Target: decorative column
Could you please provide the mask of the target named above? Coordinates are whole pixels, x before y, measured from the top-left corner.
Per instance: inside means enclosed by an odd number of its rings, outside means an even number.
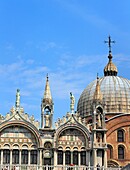
[[[10,165],[12,165],[12,148],[10,151]]]
[[[81,155],[79,151],[78,153],[78,166],[82,165],[81,164]]]
[[[38,151],[38,160],[39,170],[42,170],[42,150],[40,148]]]
[[[1,165],[3,165],[3,150],[1,150]]]
[[[40,159],[39,157],[40,162],[39,163],[41,167],[42,165],[42,150],[40,148],[40,154],[39,152],[40,155]]]
[[[104,168],[107,168],[107,149],[105,149],[104,152]]]
[[[104,133],[104,136],[103,143],[107,144],[106,143],[106,133]]]
[[[57,152],[55,148],[54,153],[54,166],[57,166]]]
[[[90,151],[86,153],[88,153],[88,166],[90,167],[91,166],[90,161]]]
[[[19,165],[21,165],[21,150],[19,150]]]
[[[65,166],[65,151],[63,151],[63,166]]]
[[[97,149],[94,149],[93,152],[93,163],[94,169],[96,169],[97,163]]]

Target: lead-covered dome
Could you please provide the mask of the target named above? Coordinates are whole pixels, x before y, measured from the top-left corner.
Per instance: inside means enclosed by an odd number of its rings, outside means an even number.
[[[104,104],[106,113],[130,113],[130,82],[129,80],[122,77],[118,77],[117,74],[117,68],[112,62],[112,56],[110,52],[108,57],[109,59],[109,60],[108,64],[105,66],[104,71],[104,77],[100,78],[98,81],[100,88],[100,89],[102,96],[102,103]],[[77,111],[79,112],[82,117],[90,115],[92,112],[91,107],[92,109],[92,104],[94,101],[94,96],[96,89],[97,80],[94,81],[88,85],[82,93],[79,99],[77,107]]]

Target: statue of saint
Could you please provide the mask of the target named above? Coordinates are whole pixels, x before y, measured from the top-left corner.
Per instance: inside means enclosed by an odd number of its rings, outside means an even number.
[[[101,128],[102,126],[102,116],[101,112],[97,109],[97,126]]]
[[[75,100],[74,94],[73,96],[72,92],[70,92],[70,100],[71,100],[70,105],[70,109],[73,113],[74,110]]]
[[[49,129],[50,125],[50,115],[49,114],[45,114],[44,118],[45,116],[45,127],[48,127]]]
[[[16,108],[20,107],[20,91],[21,90],[17,89],[16,96]]]

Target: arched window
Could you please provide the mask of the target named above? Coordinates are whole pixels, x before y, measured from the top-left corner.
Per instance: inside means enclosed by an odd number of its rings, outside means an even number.
[[[87,152],[83,151],[81,153],[81,165],[86,165],[86,153]]]
[[[112,159],[113,157],[113,149],[111,145],[108,145],[108,150],[107,151],[108,155],[108,159]]]
[[[33,164],[37,164],[37,150],[31,150],[31,158],[30,163]]]
[[[10,162],[10,150],[6,149],[4,150],[3,151],[3,163],[5,164],[9,164]]]
[[[74,151],[73,154],[73,163],[74,165],[78,165],[78,151]]]
[[[22,150],[21,159],[21,163],[24,164],[28,164],[28,150]]]
[[[12,151],[12,163],[15,164],[19,164],[19,150],[15,149]]]
[[[124,142],[124,130],[121,129],[117,131],[117,141],[120,142]]]
[[[71,152],[70,151],[66,151],[65,154],[65,163],[66,165],[70,165],[71,163]]]
[[[124,159],[124,147],[122,146],[118,146],[118,159]]]
[[[59,150],[58,153],[58,165],[63,165],[63,151]]]

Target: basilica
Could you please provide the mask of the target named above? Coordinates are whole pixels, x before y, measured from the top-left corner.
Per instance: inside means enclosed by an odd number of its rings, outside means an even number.
[[[85,88],[79,98],[76,111],[74,107],[75,103],[75,98],[72,92],[70,94],[70,112],[68,112],[54,124],[53,120],[54,108],[54,102],[52,98],[48,75],[47,74],[44,95],[41,102],[41,118],[40,122],[36,121],[34,117],[26,113],[20,103],[20,89],[17,90],[16,95],[15,107],[12,107],[9,113],[4,116],[0,114],[0,165],[17,165],[21,166],[24,165],[28,166],[33,165],[37,165],[41,167],[45,165],[59,166],[64,166],[69,165],[74,166],[91,166],[95,167],[98,165],[101,167],[115,167],[124,166],[130,163],[130,90],[130,82],[128,79],[118,76],[118,69],[112,60],[113,56],[111,50],[111,38],[109,37],[108,43],[109,45],[108,62],[104,68],[104,76],[100,78],[98,77]]]

